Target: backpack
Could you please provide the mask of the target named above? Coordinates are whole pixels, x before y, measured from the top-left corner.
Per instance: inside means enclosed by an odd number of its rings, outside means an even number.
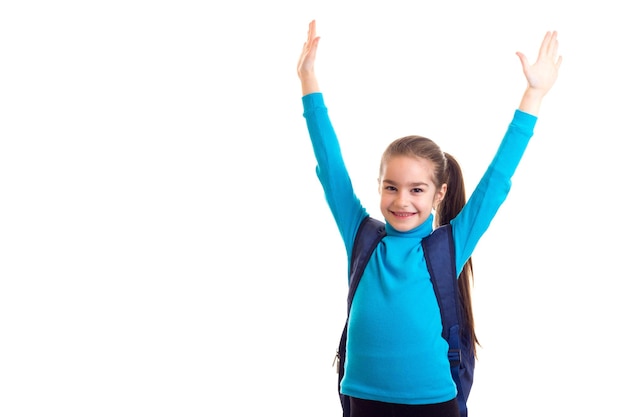
[[[473,381],[475,358],[469,337],[462,336],[460,329],[461,323],[460,318],[461,314],[452,235],[452,229],[449,224],[438,227],[427,237],[422,240],[422,244],[425,255],[427,265],[441,312],[443,328],[442,335],[449,345],[448,357],[450,362],[451,372],[458,390],[457,399],[461,417],[467,417],[467,401]],[[384,223],[369,216],[363,220],[358,229],[353,247],[350,267],[348,299],[347,304],[349,317],[352,301],[359,282],[368,261],[375,248],[382,238],[386,235]],[[344,374],[348,317],[344,326],[335,360],[338,374],[338,389],[344,417],[350,417],[350,397],[340,393],[340,384]]]

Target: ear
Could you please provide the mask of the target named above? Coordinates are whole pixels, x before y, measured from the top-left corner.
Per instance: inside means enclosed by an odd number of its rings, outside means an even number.
[[[437,207],[445,197],[445,195],[447,191],[447,185],[445,182],[440,188],[440,189],[436,191],[433,204],[434,207]]]

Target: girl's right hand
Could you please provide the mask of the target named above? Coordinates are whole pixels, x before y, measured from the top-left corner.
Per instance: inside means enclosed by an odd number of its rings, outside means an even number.
[[[302,86],[302,93],[304,95],[319,91],[317,80],[315,75],[314,66],[318,43],[320,38],[316,34],[316,23],[314,19],[309,23],[309,27],[307,40],[304,44],[302,50],[298,63],[297,70]]]

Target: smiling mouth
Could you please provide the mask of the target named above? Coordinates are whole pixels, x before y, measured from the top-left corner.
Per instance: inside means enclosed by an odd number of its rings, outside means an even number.
[[[407,218],[412,216],[416,214],[417,213],[407,212],[399,212],[391,211],[392,214],[397,217],[403,218]]]

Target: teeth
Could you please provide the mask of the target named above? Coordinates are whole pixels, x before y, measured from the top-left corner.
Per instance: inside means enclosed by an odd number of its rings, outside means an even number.
[[[413,215],[413,213],[399,213],[398,212],[394,213],[396,216],[403,217],[408,217]]]

